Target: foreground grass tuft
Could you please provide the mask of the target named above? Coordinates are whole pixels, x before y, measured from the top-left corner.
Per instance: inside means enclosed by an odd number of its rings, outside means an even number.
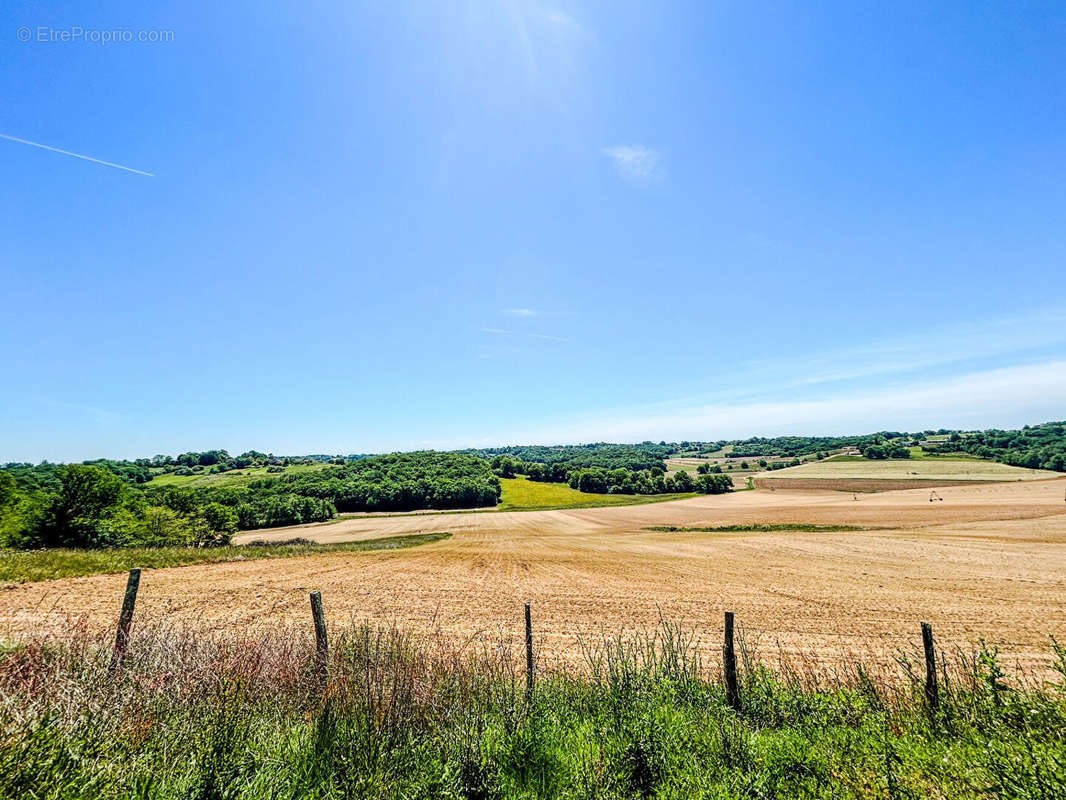
[[[408,548],[449,538],[451,533],[426,533],[335,544],[317,544],[306,540],[269,544],[255,542],[245,545],[210,548],[169,547],[149,548],[122,548],[95,550],[58,549],[30,551],[0,550],[0,583],[21,583],[128,571],[132,567],[163,568],[200,564],[261,559],[269,559],[343,552],[357,552]]]

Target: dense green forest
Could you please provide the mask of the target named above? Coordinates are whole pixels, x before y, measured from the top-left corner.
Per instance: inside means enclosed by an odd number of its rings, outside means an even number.
[[[146,546],[176,545],[207,546],[226,544],[237,530],[325,521],[341,511],[401,510],[485,506],[499,503],[500,486],[487,461],[472,456],[446,453],[409,453],[362,459],[304,474],[268,475],[245,486],[180,488],[150,485],[127,467],[131,462],[97,462],[73,465],[11,465],[0,472],[0,543],[18,548]]]
[[[989,429],[981,431],[967,431],[942,428],[919,431],[883,431],[869,434],[837,437],[807,436],[756,437],[731,441],[683,442],[664,446],[665,454],[684,453],[710,454],[728,446],[730,457],[796,457],[818,454],[824,456],[833,451],[848,447],[857,448],[865,458],[877,459],[910,457],[909,445],[920,444],[925,454],[965,454],[1022,467],[1066,472],[1066,422],[1049,422],[1016,430]],[[770,464],[769,468],[785,466]]]
[[[796,437],[756,438],[733,442],[730,456],[798,456],[826,452],[845,447],[856,447],[867,459],[910,458],[909,444],[920,443],[925,454],[967,454],[1016,466],[1066,472],[1066,422],[1050,422],[1015,430],[960,431],[943,429],[914,432],[887,431],[859,436],[837,437]]]
[[[153,498],[138,489],[136,479],[127,479],[99,464],[72,464],[55,467],[45,464],[38,474],[23,467],[16,472],[0,470],[0,540],[4,545],[22,548],[60,547],[155,546],[166,544],[201,546],[227,543],[239,521],[233,508],[216,502],[194,498],[190,493],[174,493],[170,496]]]
[[[590,468],[570,471],[568,482],[570,487],[585,492],[617,494],[662,494],[696,492],[708,494],[718,494],[732,491],[733,485],[731,477],[720,473],[703,473],[694,478],[683,470],[672,476],[665,476],[657,470],[638,470]]]
[[[993,429],[966,433],[952,432],[947,440],[923,445],[923,449],[932,453],[963,453],[991,459],[1015,466],[1056,471],[1066,471],[1066,422],[1050,422],[1034,426],[1026,426],[1020,430],[1003,430]]]
[[[678,450],[678,445],[646,442],[632,445],[601,443],[582,445],[552,446],[515,446],[463,451],[484,458],[507,457],[517,462],[536,463],[549,466],[562,465],[569,469],[584,468],[594,468],[640,470],[648,470],[658,467],[665,471],[664,459]]]
[[[728,443],[732,445],[730,455],[734,457],[794,457],[822,453],[849,447],[856,447],[861,450],[866,447],[880,445],[889,440],[907,436],[899,432],[886,431],[858,436],[828,437],[813,437],[787,436],[768,438],[757,437]]]
[[[466,508],[497,505],[500,498],[500,483],[485,460],[472,455],[457,453],[416,452],[373,457],[317,472],[269,478],[250,484],[253,489],[263,489],[328,500],[340,511],[387,511],[398,510]]]

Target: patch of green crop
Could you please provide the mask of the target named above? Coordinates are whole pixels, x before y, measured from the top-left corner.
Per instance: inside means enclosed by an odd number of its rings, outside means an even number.
[[[451,533],[427,533],[332,544],[318,544],[302,539],[274,544],[250,544],[211,548],[171,547],[147,548],[122,548],[91,550],[57,549],[29,551],[0,549],[0,583],[20,583],[127,571],[135,567],[158,569],[199,564],[249,560],[282,558],[342,552],[357,552],[408,548],[448,538]]]
[[[654,495],[595,494],[578,491],[565,484],[533,481],[524,478],[500,479],[502,490],[501,504],[497,507],[498,511],[548,510],[628,505],[640,505],[696,497],[697,493],[681,493]]]

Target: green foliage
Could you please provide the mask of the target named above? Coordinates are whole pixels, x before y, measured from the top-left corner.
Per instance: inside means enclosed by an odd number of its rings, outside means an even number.
[[[175,545],[199,547],[225,545],[236,528],[237,515],[234,510],[217,503],[202,504],[192,495],[170,492],[152,497],[132,487],[114,473],[100,466],[81,464],[62,466],[54,471],[55,491],[6,492],[6,501],[0,508],[0,544],[18,548],[96,548],[130,546],[152,547]],[[2,483],[10,490],[10,479]]]
[[[896,459],[905,459],[911,457],[911,451],[909,447],[890,443],[884,444],[864,444],[859,447],[861,453],[864,458],[875,460]]]
[[[856,436],[830,437],[809,437],[793,436],[769,438],[755,438],[728,443],[731,456],[777,456],[794,457],[813,454],[824,459],[830,451],[848,447],[858,448],[866,458],[875,459],[914,457],[910,446],[921,442],[923,455],[962,455],[993,460],[1014,466],[1055,471],[1066,471],[1066,422],[1050,422],[1015,430],[953,431],[946,429],[909,434],[896,431],[887,431]],[[767,464],[769,469],[781,468],[790,464],[779,462]]]
[[[231,508],[216,502],[212,502],[203,506],[200,511],[210,529],[219,534],[234,534],[238,528],[238,518],[236,512]]]
[[[499,502],[501,490],[499,480],[485,460],[471,454],[427,452],[400,453],[363,459],[343,466],[333,467],[314,473],[307,473],[260,481],[250,485],[253,490],[299,495],[327,500],[339,511],[402,511],[428,508],[433,509],[466,508],[494,506]]]
[[[268,490],[257,492],[252,502],[243,502],[236,506],[235,511],[238,527],[243,530],[305,524],[324,521],[332,518],[336,513],[336,507],[328,500],[291,494],[273,494]]]
[[[768,462],[765,468],[770,471],[773,471],[790,467],[798,466],[802,463],[797,457],[789,461],[782,461]]]
[[[698,492],[708,494],[724,493],[733,490],[732,479],[727,475],[711,473],[700,475],[694,480],[684,469],[670,477],[648,471],[584,469],[571,472],[569,483],[570,487],[583,492],[618,494],[664,494]]]
[[[486,461],[470,455],[424,452],[364,458],[331,466],[289,465],[283,474],[252,479],[246,485],[189,487],[126,482],[118,473],[98,464],[23,466],[0,472],[0,543],[18,548],[148,546],[181,545],[198,547],[227,545],[234,531],[320,522],[333,518],[339,509],[346,511],[411,510],[425,508],[467,508],[498,504],[501,486]],[[228,457],[224,451],[210,451],[206,454],[182,454],[174,463],[219,466]],[[238,460],[256,461],[254,453]]]
[[[701,493],[720,493],[733,490],[729,477],[707,477],[708,472],[722,473],[719,466],[699,465],[696,479],[683,470],[667,477],[664,458],[677,448],[672,445],[645,443],[641,445],[612,445],[602,444],[562,447],[513,447],[491,456],[489,464],[500,478],[510,478],[518,474],[526,475],[532,481],[565,483],[574,489],[586,493],[640,495]],[[475,451],[485,455],[496,451]]]
[[[109,528],[112,534],[109,542],[109,546],[148,547],[161,547],[171,545],[192,546],[207,538],[207,526],[193,516],[182,514],[164,506],[147,506],[134,511],[128,508],[121,509],[111,518]]]
[[[1066,470],[1066,422],[1051,422],[1040,425],[1026,426],[1020,430],[1004,430],[992,429],[962,434],[953,431],[947,440],[923,445],[923,450],[931,454],[963,453],[994,460],[1014,466],[1062,472]]]
[[[100,467],[84,465],[65,465],[58,470],[59,490],[53,497],[45,513],[37,544],[44,547],[99,547],[117,543],[114,528],[108,522],[117,509],[125,484],[114,474]]]
[[[713,472],[700,477],[696,482],[696,491],[706,494],[719,494],[729,492],[733,490],[733,484],[732,480],[729,476],[721,474],[715,474]]]
[[[18,498],[17,484],[13,476],[7,472],[0,472],[0,509],[5,509],[17,502]]]
[[[665,468],[664,459],[675,451],[675,446],[663,444],[657,445],[647,442],[642,444],[630,445],[599,443],[583,445],[551,446],[513,446],[498,448],[461,451],[490,459],[499,456],[507,456],[517,462],[534,462],[547,465],[564,464],[570,468],[598,467],[608,469],[648,470],[656,466]]]
[[[883,432],[874,434],[835,437],[801,436],[785,436],[769,438],[755,437],[729,443],[731,447],[730,456],[735,457],[762,457],[766,456],[793,457],[849,447],[860,447],[870,444],[878,444],[901,435],[897,432]]]

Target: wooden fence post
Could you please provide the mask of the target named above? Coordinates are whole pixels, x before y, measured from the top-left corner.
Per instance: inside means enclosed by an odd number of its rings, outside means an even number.
[[[141,573],[141,568],[134,568],[130,570],[118,624],[114,648],[110,668],[112,672],[119,667],[127,652],[131,627],[139,585]]]
[[[739,711],[741,707],[736,668],[736,656],[734,646],[734,613],[730,611],[725,611],[725,635],[723,649],[723,662],[727,701],[733,709]]]
[[[925,696],[930,709],[938,708],[939,698],[938,683],[934,642],[931,624],[922,621],[921,626],[926,668],[926,677]]]
[[[328,645],[326,623],[321,594],[318,590],[310,593],[310,601],[314,623],[316,643],[316,671],[320,682],[324,683],[328,674]]]
[[[524,608],[525,616],[525,635],[527,699],[532,697],[534,685],[534,671],[533,640],[531,618],[531,608],[529,603],[526,603]]]

